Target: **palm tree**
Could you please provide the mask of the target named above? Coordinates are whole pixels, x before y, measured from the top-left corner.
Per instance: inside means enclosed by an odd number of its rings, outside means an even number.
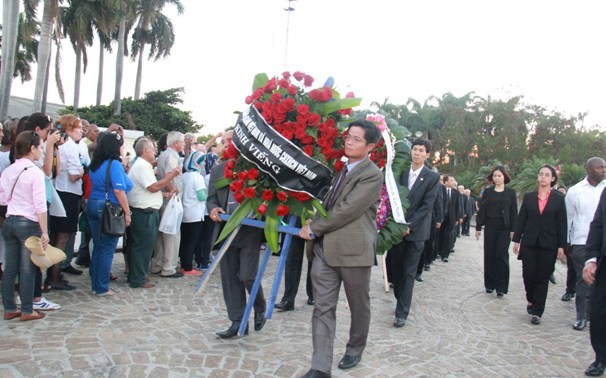
[[[138,56],[138,65],[135,90],[135,99],[139,99],[140,95],[144,49],[146,44],[150,44],[150,51],[148,59],[153,58],[157,60],[170,54],[170,50],[174,44],[175,38],[172,22],[161,12],[166,4],[172,4],[176,7],[179,14],[183,13],[183,6],[180,0],[139,0],[137,4],[137,10],[138,22],[133,34],[133,41],[131,51],[131,59],[133,60]]]
[[[13,75],[13,68],[15,65],[15,55],[17,42],[18,24],[21,0],[3,0],[3,16],[2,23],[3,27],[2,54],[0,86],[0,119],[5,119],[8,112],[8,107],[11,90]]]
[[[38,46],[38,62],[33,104],[33,112],[41,111],[42,107],[42,100],[44,95],[46,79],[48,70],[47,69],[50,60],[52,32],[58,17],[59,5],[59,0],[44,0],[44,5],[40,33],[40,42]],[[57,27],[54,34],[57,42],[60,38],[60,32]],[[63,102],[62,91],[60,88],[60,94]],[[61,53],[59,47],[57,53]]]

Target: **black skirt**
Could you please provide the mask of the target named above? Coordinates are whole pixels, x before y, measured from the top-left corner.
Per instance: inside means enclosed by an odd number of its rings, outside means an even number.
[[[64,233],[75,233],[78,229],[78,219],[80,211],[80,203],[82,196],[68,192],[56,191],[61,199],[66,212],[67,217],[59,217],[51,216],[50,229],[51,233],[59,232]]]

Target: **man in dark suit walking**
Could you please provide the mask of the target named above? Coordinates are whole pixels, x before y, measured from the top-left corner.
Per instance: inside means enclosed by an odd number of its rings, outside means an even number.
[[[306,244],[306,252],[309,259],[313,259],[311,275],[315,303],[312,320],[313,351],[310,370],[303,376],[307,378],[331,377],[334,341],[336,329],[336,310],[341,283],[343,282],[351,313],[350,334],[345,353],[338,365],[340,369],[352,368],[358,364],[367,341],[370,319],[370,299],[369,292],[371,268],[375,259],[375,247],[377,234],[375,217],[380,200],[383,177],[381,172],[368,157],[380,138],[380,132],[372,122],[364,120],[351,122],[345,137],[345,153],[348,161],[329,192],[323,204],[329,214],[326,218],[317,214],[312,221],[302,228],[299,237],[311,241]]]
[[[258,269],[260,253],[260,247],[263,240],[263,230],[258,228],[242,226],[229,248],[220,262],[222,288],[229,318],[232,323],[228,329],[216,333],[218,337],[225,339],[236,336],[245,311],[246,303],[246,292],[251,292]],[[209,183],[209,194],[207,200],[207,207],[210,218],[213,222],[221,223],[220,213],[231,213],[238,207],[228,186],[219,189],[215,187],[216,181],[224,177],[225,162],[212,167]],[[266,303],[263,292],[260,286],[254,301],[254,331],[260,331],[266,322],[265,313]],[[229,132],[223,135],[222,143],[230,144],[232,133]],[[249,333],[247,327],[245,333]]]
[[[462,208],[460,204],[460,195],[457,189],[454,177],[446,174],[442,177],[446,188],[446,205],[444,213],[444,219],[440,228],[440,255],[443,262],[448,262],[448,258],[452,248],[453,248],[454,227],[462,221]]]
[[[596,355],[595,361],[589,366],[585,372],[586,376],[599,376],[603,375],[606,364],[606,260],[605,256],[606,250],[606,190],[604,190],[601,195],[599,203],[592,222],[591,222],[586,244],[586,251],[585,256],[586,262],[582,273],[584,281],[589,285],[593,285],[593,289],[591,297],[590,322],[590,335],[591,343]]]
[[[439,188],[439,175],[424,166],[424,162],[429,157],[431,150],[431,143],[425,139],[417,139],[412,143],[411,156],[412,161],[410,169],[403,171],[400,177],[400,184],[409,187],[408,197],[409,205],[405,217],[409,228],[403,236],[403,240],[389,251],[387,257],[387,270],[391,272],[390,276],[394,285],[394,294],[397,301],[395,313],[394,327],[403,327],[410,311],[413,290],[418,265],[424,246],[424,242],[429,239],[432,225],[432,212]]]

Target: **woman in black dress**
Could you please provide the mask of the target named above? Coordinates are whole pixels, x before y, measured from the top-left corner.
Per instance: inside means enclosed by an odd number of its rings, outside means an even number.
[[[508,293],[508,287],[510,274],[508,250],[515,226],[517,215],[517,198],[514,190],[505,186],[512,180],[504,166],[495,166],[486,179],[494,185],[485,189],[481,198],[476,223],[476,238],[480,238],[482,227],[484,225],[484,283],[486,292],[490,294],[496,289],[497,297],[501,298]]]
[[[515,254],[519,254],[518,259],[522,260],[524,284],[528,303],[527,311],[531,316],[531,323],[535,325],[540,324],[545,306],[550,276],[553,272],[556,258],[562,259],[567,242],[567,218],[564,197],[560,192],[551,189],[557,182],[557,174],[555,168],[549,165],[545,165],[540,168],[538,176],[538,190],[525,194],[520,210],[513,238],[514,243],[513,250]]]

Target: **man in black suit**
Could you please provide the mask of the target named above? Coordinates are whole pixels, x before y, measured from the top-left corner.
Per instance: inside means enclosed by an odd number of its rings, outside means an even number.
[[[606,190],[604,190],[601,195],[599,203],[592,222],[591,222],[586,244],[586,262],[583,271],[583,278],[588,285],[593,285],[593,289],[591,297],[590,322],[590,337],[592,346],[596,354],[596,360],[589,366],[585,372],[586,376],[599,376],[603,375],[606,364],[606,261],[605,257],[606,247]]]
[[[403,171],[400,177],[400,184],[409,187],[408,198],[409,206],[405,217],[408,224],[408,229],[400,243],[392,247],[387,256],[387,267],[394,285],[394,294],[397,301],[395,313],[394,327],[403,327],[410,311],[414,283],[418,264],[424,247],[424,243],[430,236],[430,229],[432,225],[432,212],[439,188],[439,175],[424,166],[425,160],[430,156],[431,144],[427,139],[418,139],[413,142],[411,153],[412,161],[410,169]]]
[[[236,336],[245,311],[246,303],[246,292],[251,292],[258,269],[260,253],[260,247],[263,240],[263,229],[243,225],[220,262],[222,288],[229,318],[232,323],[228,329],[216,333],[218,337],[225,339]],[[225,162],[212,167],[209,182],[209,194],[207,200],[207,207],[210,218],[213,222],[221,223],[220,213],[231,213],[238,207],[228,186],[217,189],[215,185],[218,180],[224,177]],[[266,303],[263,292],[260,286],[254,301],[254,331],[260,331],[265,323],[265,311]],[[230,144],[232,132],[228,132],[223,135],[222,143]],[[247,327],[245,333],[249,333]]]
[[[471,219],[475,211],[475,199],[471,195],[471,191],[468,189],[464,189],[464,198],[466,199],[465,214],[466,216],[463,222],[462,230],[462,234],[466,236],[470,236],[470,225]]]
[[[462,221],[462,208],[460,204],[460,195],[457,189],[454,177],[446,174],[442,177],[446,188],[446,197],[445,202],[448,204],[445,206],[444,219],[440,228],[440,255],[443,262],[448,262],[448,258],[453,246],[454,227]]]
[[[445,194],[445,188],[440,182],[436,198],[431,215],[432,219],[432,225],[430,228],[430,237],[425,241],[422,255],[417,268],[417,273],[416,280],[423,283],[422,271],[430,271],[430,265],[437,256],[437,241],[443,217],[443,191]]]

